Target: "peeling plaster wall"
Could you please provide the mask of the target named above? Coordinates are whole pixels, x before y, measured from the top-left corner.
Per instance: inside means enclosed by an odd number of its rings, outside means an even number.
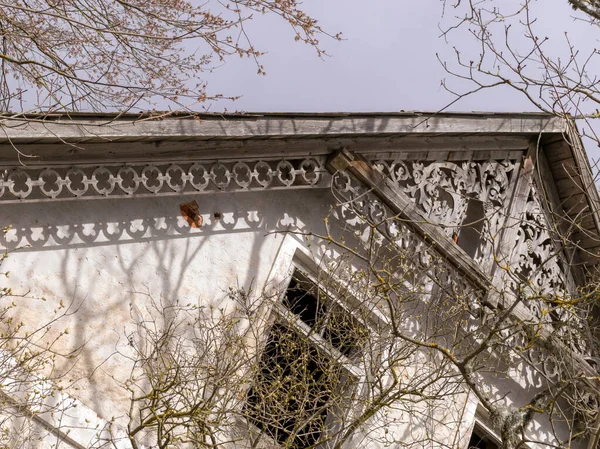
[[[261,289],[277,265],[281,265],[282,231],[291,228],[321,231],[325,217],[334,201],[328,190],[308,189],[202,195],[181,197],[52,202],[3,205],[0,226],[13,226],[0,243],[13,251],[2,267],[3,271],[11,271],[11,277],[6,281],[15,294],[28,294],[20,302],[16,317],[29,324],[47,322],[54,310],[74,312],[53,329],[54,334],[68,328],[68,334],[62,338],[59,349],[66,350],[82,346],[83,350],[74,368],[68,360],[59,360],[58,367],[68,373],[69,379],[80,379],[69,392],[105,420],[127,414],[129,404],[123,390],[114,380],[127,378],[130,366],[127,361],[115,354],[115,348],[127,346],[126,336],[133,326],[130,303],[142,308],[151,298],[163,304],[176,301],[226,307],[228,288],[233,287]],[[460,435],[447,437],[465,446],[475,413],[473,402],[462,395],[451,400],[446,415],[431,420],[438,422],[463,423]],[[200,229],[192,229],[180,215],[179,204],[193,199],[197,200],[204,224]],[[536,391],[522,391],[518,383],[508,379],[493,379],[500,396],[511,390],[511,397],[522,399],[533,395]],[[418,429],[409,427],[413,417],[399,417],[399,427],[392,431],[406,436],[419,434]],[[541,441],[549,423],[535,423],[535,430]],[[365,444],[360,433],[348,444]],[[300,237],[285,237],[297,239],[297,245],[302,245]]]
[[[84,345],[81,357],[69,377],[82,379],[75,394],[85,404],[107,419],[125,414],[128,404],[123,391],[110,377],[126,377],[128,364],[114,354],[115,346],[127,344],[125,333],[131,328],[130,303],[142,307],[151,298],[164,304],[178,299],[183,303],[223,306],[229,287],[260,288],[266,281],[284,236],[273,231],[284,231],[290,226],[301,229],[309,223],[314,231],[328,211],[331,200],[327,190],[295,190],[209,195],[196,197],[58,202],[6,205],[2,207],[1,226],[12,226],[3,243],[11,249],[23,247],[10,255],[1,269],[12,272],[8,282],[14,293],[28,293],[28,298],[18,299],[27,306],[18,310],[19,318],[28,323],[43,323],[60,301],[76,313],[56,326],[69,331],[60,344],[72,348]],[[180,215],[179,204],[193,199],[198,202],[204,225],[198,229],[191,228]],[[70,361],[59,361],[59,366],[67,370]],[[84,380],[93,372],[91,381]]]

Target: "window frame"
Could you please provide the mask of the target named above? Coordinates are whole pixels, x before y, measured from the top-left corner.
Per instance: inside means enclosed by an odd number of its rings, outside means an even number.
[[[308,338],[308,342],[327,359],[340,368],[339,403],[332,403],[325,419],[325,430],[331,429],[333,435],[313,447],[324,448],[334,446],[340,435],[336,435],[340,427],[336,423],[347,419],[356,410],[353,406],[356,397],[361,395],[361,389],[367,374],[363,368],[365,360],[370,355],[359,350],[356,354],[344,355],[322,336],[289,309],[283,301],[294,278],[305,284],[309,284],[309,288],[301,287],[310,294],[313,288],[324,293],[329,301],[363,327],[368,333],[375,332],[375,323],[387,325],[387,321],[377,312],[363,308],[358,300],[338,278],[318,269],[318,265],[303,251],[296,247],[291,262],[286,267],[284,280],[278,283],[280,291],[273,298],[270,310],[266,313],[267,319],[263,335],[257,346],[257,361],[261,361],[274,325],[283,326],[291,332],[298,333]],[[280,443],[270,436],[268,432],[254,424],[249,418],[245,416],[244,420],[252,439],[260,439],[259,447],[263,447],[262,441],[266,447],[281,447]],[[365,313],[368,321],[354,315],[350,307],[362,308]],[[250,382],[243,407],[246,407],[248,395],[257,379],[256,375]],[[340,299],[336,291],[343,291],[343,296],[350,301]],[[335,291],[328,286],[335,285]],[[319,274],[324,276],[319,282]]]
[[[467,449],[473,448],[478,449],[478,446],[474,446],[468,445],[475,434],[479,439],[483,441],[492,443],[496,448],[485,448],[488,449],[499,449],[501,446],[501,440],[495,436],[495,433],[487,426],[478,419],[476,419],[473,426],[467,445]]]
[[[488,410],[479,403],[478,402],[477,406],[469,434],[465,445],[465,449],[471,449],[469,445],[471,439],[476,430],[476,428],[480,430],[480,435],[482,432],[484,438],[489,440],[499,448],[501,447],[501,437],[493,430],[489,424],[490,420]]]

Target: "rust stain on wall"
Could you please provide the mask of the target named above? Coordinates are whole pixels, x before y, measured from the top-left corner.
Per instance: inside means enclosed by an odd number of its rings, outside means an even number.
[[[201,227],[203,223],[203,219],[199,213],[199,206],[196,200],[192,200],[192,201],[180,204],[181,215],[192,228],[197,228]]]

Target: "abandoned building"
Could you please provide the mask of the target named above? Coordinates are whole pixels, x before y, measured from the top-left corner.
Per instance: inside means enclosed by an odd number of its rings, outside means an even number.
[[[433,447],[494,449],[498,447],[596,448],[599,426],[593,321],[600,236],[599,197],[585,152],[571,122],[542,114],[409,113],[353,114],[201,114],[193,116],[73,115],[4,121],[0,142],[1,247],[7,251],[0,271],[11,275],[2,280],[2,398],[0,442],[7,447],[121,448],[230,447],[334,448]]]

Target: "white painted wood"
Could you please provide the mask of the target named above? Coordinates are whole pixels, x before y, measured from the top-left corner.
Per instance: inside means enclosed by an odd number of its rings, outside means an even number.
[[[532,152],[532,145],[530,142],[529,149],[517,166],[515,171],[511,197],[507,210],[504,211],[505,217],[504,227],[501,231],[499,240],[493,249],[496,254],[489,254],[488,257],[494,257],[494,262],[491,268],[491,274],[493,285],[502,285],[502,276],[504,273],[504,267],[510,265],[510,260],[519,229],[518,225],[520,218],[520,211],[522,211],[526,202],[533,169]],[[494,306],[498,303],[497,295],[491,294],[487,298]]]
[[[402,193],[398,191],[384,175],[373,167],[370,162],[358,155],[343,150],[332,158],[329,163],[333,170],[347,170],[376,195],[385,204],[421,237],[428,242],[460,272],[473,282],[478,287],[484,290],[488,289],[490,284],[486,275],[476,263],[456,244],[436,226],[426,221],[416,209],[412,200]]]

